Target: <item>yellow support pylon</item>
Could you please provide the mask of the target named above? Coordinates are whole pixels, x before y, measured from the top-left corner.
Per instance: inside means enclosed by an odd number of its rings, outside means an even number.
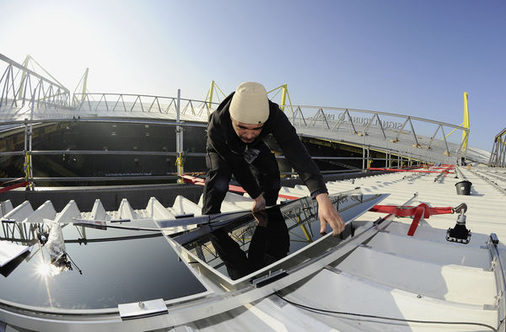
[[[25,160],[23,166],[24,171],[25,175],[25,180],[27,183],[26,188],[30,187],[30,184],[32,180],[32,172],[31,155],[25,152]]]
[[[280,109],[284,111],[285,111],[285,106],[289,105],[290,109],[290,110],[293,114],[293,108],[290,97],[288,91],[287,85],[286,83],[282,85],[267,92],[269,94],[276,92],[276,93],[271,99],[274,97],[281,91],[281,96]],[[288,105],[286,104],[286,100],[288,100]]]
[[[35,68],[34,64],[47,75],[57,84],[66,89],[64,85],[60,82],[53,76],[43,67],[32,57],[28,54],[22,64],[22,66],[28,69],[30,69],[30,64],[32,68],[31,70],[35,72],[38,72]],[[25,92],[27,91],[24,91],[25,80],[27,75],[26,71],[22,71],[20,83],[18,92],[18,96],[19,98],[23,98]]]
[[[74,102],[77,104],[81,103],[84,101],[86,93],[87,93],[87,81],[89,72],[89,68],[86,68],[86,69],[80,81],[76,87],[76,88],[74,91],[73,98],[74,96]],[[79,88],[81,84],[81,97],[79,100],[76,96],[76,92]]]
[[[462,124],[460,125],[464,127],[464,128],[469,129],[470,127],[469,115],[468,98],[468,93],[464,91],[464,120]],[[462,148],[465,152],[467,150],[467,146],[469,135],[469,131],[463,131],[462,134]]]
[[[207,95],[205,101],[207,104],[209,109],[211,109],[214,95],[214,91],[220,92],[222,97],[225,98],[226,98],[226,96],[223,92],[218,86],[215,82],[214,79],[211,83],[211,85]]]
[[[175,165],[176,165],[178,177],[177,183],[181,184],[184,183],[184,179],[182,177],[184,174],[184,157],[183,153],[179,153],[176,159]]]
[[[468,96],[468,92],[464,92],[464,120],[459,126],[466,128],[469,131],[463,131],[462,134],[462,150],[466,151],[467,150],[467,146],[469,135],[470,124],[469,117]],[[445,138],[449,137],[451,134],[457,130],[457,128],[455,128],[449,133],[445,136]]]

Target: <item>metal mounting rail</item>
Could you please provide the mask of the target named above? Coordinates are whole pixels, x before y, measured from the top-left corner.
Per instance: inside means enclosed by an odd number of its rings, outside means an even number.
[[[485,181],[491,185],[503,194],[506,195],[506,189],[504,188],[503,188],[494,181],[490,179],[486,176],[474,170],[470,170],[471,172]]]
[[[499,327],[504,324],[504,318],[506,315],[506,305],[505,301],[506,287],[506,283],[505,268],[498,248],[499,240],[495,233],[491,233],[487,242],[488,247],[491,255],[492,261],[492,265],[496,267],[493,270],[495,274],[497,282],[497,287],[501,296],[498,300],[498,316],[500,324]],[[497,331],[506,331],[506,327],[504,325],[501,329],[497,328]]]

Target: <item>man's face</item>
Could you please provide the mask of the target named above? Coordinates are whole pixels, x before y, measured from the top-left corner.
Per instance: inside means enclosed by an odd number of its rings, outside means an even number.
[[[233,119],[231,119],[233,128],[238,137],[245,143],[251,143],[258,137],[262,130],[264,125],[262,124],[258,125],[254,124],[253,125],[249,124],[245,124],[241,122],[239,122]]]

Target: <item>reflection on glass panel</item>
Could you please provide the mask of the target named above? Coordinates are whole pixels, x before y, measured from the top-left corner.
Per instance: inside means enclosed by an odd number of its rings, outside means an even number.
[[[319,254],[352,234],[352,227],[350,223],[340,237],[333,237],[328,234],[320,234],[320,222],[318,218],[318,207],[315,200],[308,198],[303,198],[283,205],[272,207],[260,213],[244,213],[234,218],[229,215],[210,218],[208,224],[201,224],[197,231],[179,236],[175,239],[194,257],[231,280],[235,280],[248,276],[252,276],[258,271],[265,267],[283,263],[283,267],[292,266],[303,259],[294,259],[292,263],[285,264],[291,256],[298,255],[320,242]],[[387,196],[383,195],[342,194],[330,196],[332,202],[340,212],[344,220],[350,221],[365,212]],[[312,254],[317,256],[318,252]]]
[[[139,230],[134,227],[116,228],[112,224],[99,228],[90,228],[71,224],[61,225],[57,223],[32,224],[26,223],[11,223],[1,222],[0,240],[31,246],[29,251],[0,268],[0,300],[14,303],[20,306],[36,307],[46,311],[53,309],[79,310],[84,309],[117,309],[118,304],[152,300],[157,299],[170,300],[204,293],[208,291],[180,259],[161,232],[151,223],[151,230]]]
[[[282,258],[286,257],[289,251],[289,240],[288,229],[279,207],[275,207],[264,211],[253,214],[254,219],[248,223],[234,230],[229,234],[225,228],[219,228],[209,233],[209,240],[223,266],[225,267],[230,278],[234,280],[242,277],[273,263]]]

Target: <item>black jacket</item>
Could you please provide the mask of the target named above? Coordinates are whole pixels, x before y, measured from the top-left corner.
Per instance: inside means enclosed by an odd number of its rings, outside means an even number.
[[[207,135],[207,150],[216,152],[224,159],[228,162],[236,179],[253,199],[261,195],[261,190],[258,186],[249,167],[243,156],[243,152],[249,148],[254,148],[256,144],[260,144],[261,140],[269,134],[272,134],[280,146],[286,159],[290,162],[308,188],[312,195],[317,192],[326,192],[326,187],[320,172],[317,166],[300,140],[295,129],[291,124],[286,116],[276,103],[269,101],[269,116],[260,134],[255,141],[249,144],[242,142],[233,129],[229,111],[230,102],[234,93],[228,96],[210,116]]]

